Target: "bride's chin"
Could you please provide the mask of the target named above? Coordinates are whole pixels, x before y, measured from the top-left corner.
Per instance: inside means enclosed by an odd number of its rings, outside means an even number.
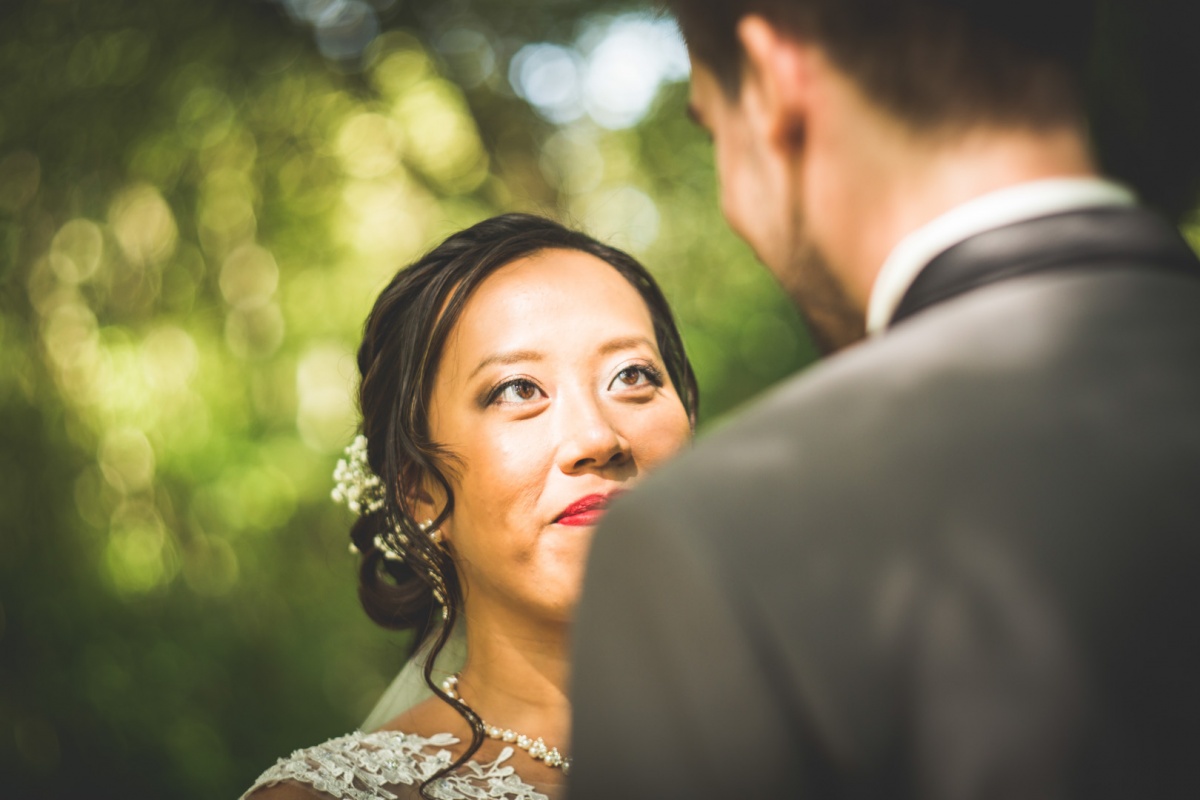
[[[576,575],[564,577],[562,581],[535,599],[534,613],[548,622],[556,624],[570,624],[573,620],[582,592],[583,569],[581,565]]]

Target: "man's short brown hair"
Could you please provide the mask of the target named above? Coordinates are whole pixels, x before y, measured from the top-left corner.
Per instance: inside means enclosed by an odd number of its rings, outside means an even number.
[[[692,55],[714,72],[731,98],[738,94],[744,58],[736,33],[738,20],[755,13],[786,34],[818,43],[840,69],[852,78],[870,99],[915,128],[924,129],[982,122],[1010,123],[1044,127],[1083,119],[1082,73],[1089,53],[1096,0],[800,0],[664,0],[679,21]]]

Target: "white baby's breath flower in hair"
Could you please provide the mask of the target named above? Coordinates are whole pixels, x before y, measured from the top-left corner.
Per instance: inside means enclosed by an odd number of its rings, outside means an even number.
[[[367,438],[360,433],[345,450],[346,458],[338,460],[333,475],[335,486],[331,493],[332,499],[336,502],[346,504],[350,510],[358,514],[373,513],[384,508],[384,493],[381,480],[371,469],[367,457]]]

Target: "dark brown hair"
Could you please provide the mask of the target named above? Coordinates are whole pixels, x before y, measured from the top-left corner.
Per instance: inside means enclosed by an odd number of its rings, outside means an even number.
[[[1097,0],[805,0],[663,0],[678,19],[692,55],[715,73],[729,97],[738,96],[744,55],[737,37],[737,22],[749,14],[758,14],[785,34],[819,43],[831,58],[877,104],[917,130],[984,122],[1042,127],[1081,121],[1083,113],[1082,74],[1090,49]]]
[[[364,608],[373,621],[387,628],[414,631],[413,653],[431,636],[435,636],[425,667],[425,681],[436,694],[456,709],[473,728],[473,741],[465,753],[421,787],[466,763],[482,743],[485,733],[479,717],[466,705],[449,697],[432,681],[432,668],[462,608],[462,591],[451,557],[420,528],[407,491],[427,479],[439,484],[448,501],[432,524],[436,529],[453,513],[454,497],[446,471],[454,468],[453,457],[431,439],[428,423],[428,404],[443,345],[474,290],[495,270],[518,259],[549,249],[567,249],[591,254],[611,265],[640,293],[651,315],[657,343],[670,379],[692,420],[699,404],[696,380],[665,296],[645,268],[629,255],[545,218],[523,214],[506,214],[486,220],[451,236],[414,263],[400,270],[379,296],[366,322],[357,361],[360,373],[359,400],[369,465],[385,486],[384,507],[361,515],[351,530],[352,541],[361,554],[359,595]],[[387,558],[376,537],[404,556],[402,560]],[[443,625],[435,590],[445,594],[447,616]]]

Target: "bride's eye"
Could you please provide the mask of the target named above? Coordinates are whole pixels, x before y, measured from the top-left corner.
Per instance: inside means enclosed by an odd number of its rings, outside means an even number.
[[[542,392],[536,384],[527,379],[514,379],[499,386],[494,390],[489,400],[489,404],[521,404],[533,401],[542,396]]]
[[[633,389],[650,386],[661,387],[663,383],[661,373],[655,368],[649,365],[631,365],[621,369],[614,378],[609,389]]]

